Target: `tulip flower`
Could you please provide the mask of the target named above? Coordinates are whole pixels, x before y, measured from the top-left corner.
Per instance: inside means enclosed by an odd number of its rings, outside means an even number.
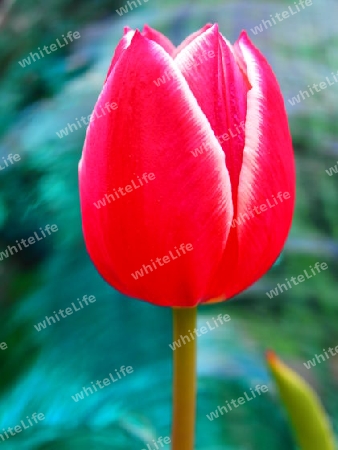
[[[186,315],[185,309],[194,309],[199,304],[229,299],[253,284],[270,268],[281,252],[291,224],[295,192],[295,175],[292,145],[283,98],[277,81],[267,61],[243,32],[233,46],[220,33],[217,25],[207,25],[188,38],[177,48],[162,34],[146,26],[142,32],[127,28],[115,51],[105,82],[88,129],[79,168],[80,194],[84,237],[89,255],[99,272],[106,281],[124,294],[162,306],[174,306],[177,334],[193,323],[193,313]],[[190,398],[177,407],[177,411],[193,401],[190,388],[195,385],[189,380],[180,393]],[[178,432],[172,448],[177,449],[176,440],[186,450],[193,446]],[[190,351],[186,355],[191,367],[195,364]],[[185,377],[186,367],[177,378]],[[178,354],[184,355],[188,346]],[[180,321],[180,310],[184,311]]]
[[[254,283],[268,270],[280,254],[289,230],[293,212],[295,181],[293,152],[283,99],[277,82],[269,65],[244,32],[233,47],[219,32],[217,25],[207,25],[184,42],[176,49],[165,36],[147,26],[142,33],[127,29],[115,52],[104,86],[94,110],[94,118],[88,129],[79,170],[83,228],[87,249],[97,269],[107,282],[123,293],[161,306],[190,307],[211,301],[229,299]],[[166,81],[158,86],[155,82],[161,78]],[[116,109],[105,106],[116,103]],[[197,148],[203,153],[195,156]]]

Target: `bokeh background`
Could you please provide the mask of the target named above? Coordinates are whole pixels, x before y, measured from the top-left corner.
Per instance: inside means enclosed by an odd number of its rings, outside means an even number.
[[[329,347],[338,345],[337,257],[338,253],[338,174],[328,175],[327,170],[338,162],[338,82],[293,106],[288,100],[314,83],[318,83],[338,72],[337,1],[315,1],[303,11],[255,34],[252,30],[272,15],[287,9],[294,2],[200,1],[148,1],[120,17],[116,10],[127,2],[111,0],[1,0],[0,5],[0,161],[10,153],[19,154],[22,160],[0,172],[0,251],[48,224],[57,224],[57,233],[0,262],[0,343],[5,342],[9,348],[0,351],[0,430],[15,426],[34,412],[43,413],[46,420],[0,443],[2,449],[102,449],[140,450],[157,437],[170,435],[172,385],[171,310],[124,297],[110,287],[100,278],[86,253],[82,236],[78,194],[77,167],[85,135],[85,126],[60,139],[56,133],[80,117],[89,115],[100,91],[114,50],[126,24],[136,29],[147,23],[169,36],[176,45],[187,35],[208,22],[218,22],[222,33],[233,43],[243,28],[268,58],[280,82],[289,116],[297,163],[297,201],[292,230],[283,252],[274,267],[250,289],[231,301],[199,308],[199,325],[220,313],[231,315],[231,322],[199,338],[198,348],[198,395],[197,450],[292,450],[296,448],[285,413],[267,369],[264,357],[265,350],[271,348],[310,382],[318,392],[338,436],[338,355],[309,370],[302,364]],[[211,411],[257,384],[268,384],[269,393],[212,422],[205,417]],[[133,366],[134,374],[76,403],[70,398],[92,381],[101,380],[122,365]],[[63,309],[84,295],[95,295],[97,301],[79,312],[39,332],[33,326],[57,310]],[[327,263],[329,269],[270,300],[265,293],[287,278],[298,275],[318,261]],[[25,67],[17,63],[40,46],[49,45],[69,31],[80,31],[81,38]]]

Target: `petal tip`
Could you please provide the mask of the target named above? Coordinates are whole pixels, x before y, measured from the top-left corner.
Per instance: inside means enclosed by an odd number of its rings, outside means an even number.
[[[265,356],[267,360],[270,365],[274,365],[278,362],[278,358],[276,354],[273,350],[269,349],[265,352]]]
[[[253,45],[253,44],[246,30],[242,30],[238,39],[238,42],[246,44]]]
[[[125,26],[123,29],[123,35],[126,35],[128,32],[133,31],[134,31],[133,29],[128,26]]]

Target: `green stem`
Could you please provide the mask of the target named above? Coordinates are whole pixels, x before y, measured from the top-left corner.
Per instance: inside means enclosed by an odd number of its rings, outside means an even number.
[[[195,421],[196,405],[196,340],[190,337],[188,330],[192,331],[196,328],[197,308],[173,308],[174,337],[174,341],[181,340],[181,347],[174,350],[174,356],[173,406],[172,450],[194,450]],[[180,337],[189,336],[190,342],[185,338],[185,344]]]

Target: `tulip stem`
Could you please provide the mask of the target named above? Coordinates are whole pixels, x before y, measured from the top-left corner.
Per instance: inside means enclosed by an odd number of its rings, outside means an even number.
[[[174,342],[181,341],[181,347],[175,349],[173,357],[174,373],[173,389],[172,450],[194,450],[195,421],[196,407],[196,340],[189,337],[188,331],[196,329],[197,311],[197,307],[192,308],[173,308]],[[182,334],[185,340],[181,339]]]

